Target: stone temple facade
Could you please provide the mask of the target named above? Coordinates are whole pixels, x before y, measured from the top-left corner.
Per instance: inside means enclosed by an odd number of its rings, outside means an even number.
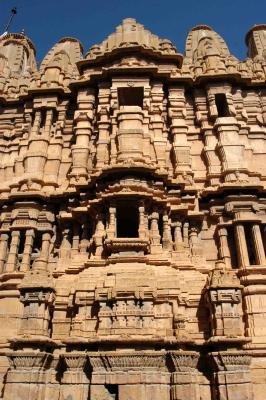
[[[34,44],[24,34],[8,33],[0,37],[0,387],[1,400],[265,400],[266,394],[266,108],[266,25],[256,25],[247,34],[248,59],[240,61],[232,55],[223,39],[207,25],[196,26],[188,33],[184,55],[179,54],[170,41],[157,37],[133,19],[127,18],[100,44],[92,47],[84,57],[82,46],[78,40],[67,36],[54,45],[37,69]]]

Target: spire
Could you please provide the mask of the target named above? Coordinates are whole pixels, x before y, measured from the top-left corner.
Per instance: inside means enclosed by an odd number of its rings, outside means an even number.
[[[4,32],[2,36],[8,33],[10,27],[13,19],[14,17],[17,13],[17,8],[15,7],[11,9],[9,18],[7,23],[4,29]]]
[[[125,18],[119,26],[117,26],[115,31],[106,38],[103,42],[98,45],[94,45],[89,51],[86,56],[86,59],[95,59],[100,56],[109,54],[115,51],[136,47],[141,48],[161,56],[179,56],[173,44],[168,40],[162,39],[152,33],[139,23],[133,18]]]

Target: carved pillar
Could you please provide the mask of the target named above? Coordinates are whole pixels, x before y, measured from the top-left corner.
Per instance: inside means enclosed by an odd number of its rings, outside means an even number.
[[[219,179],[221,171],[221,162],[217,154],[217,139],[216,135],[213,135],[213,123],[209,119],[207,112],[207,105],[206,92],[201,89],[196,89],[195,92],[196,119],[197,123],[201,126],[201,130],[203,134],[204,144],[203,155],[204,153],[206,161],[207,167],[207,178],[211,186],[219,184]]]
[[[110,142],[110,126],[111,124],[109,112],[110,106],[110,90],[109,83],[103,83],[99,84],[99,88],[98,99],[99,103],[98,108],[98,114],[100,118],[98,122],[98,130],[99,134],[97,142],[97,167],[102,168],[106,164],[107,164],[110,156],[109,153],[108,146]]]
[[[161,251],[161,247],[160,242],[161,239],[158,225],[159,215],[160,214],[156,211],[153,211],[151,215],[150,235],[151,249],[151,253],[157,253]]]
[[[192,351],[171,351],[170,356],[174,367],[174,371],[171,376],[171,400],[200,400],[200,396],[197,373],[197,369],[196,369],[199,357],[197,353]]]
[[[50,252],[51,233],[50,232],[46,232],[42,234],[42,244],[40,254],[38,258],[34,261],[32,268],[35,271],[43,271],[43,272],[47,270],[47,268]]]
[[[175,176],[179,178],[183,182],[187,183],[187,175],[192,177],[191,163],[190,148],[187,138],[188,127],[186,123],[186,103],[184,91],[184,87],[171,87],[169,91],[169,116],[171,120],[171,124],[170,129],[173,140],[173,144],[174,166]]]
[[[46,115],[44,129],[44,135],[49,136],[50,136],[50,132],[52,124],[53,118],[53,111],[52,109],[48,109],[46,112]]]
[[[204,133],[204,152],[207,163],[208,175],[207,175],[210,185],[217,185],[219,182],[219,177],[221,173],[221,163],[217,154],[217,139],[216,135],[213,135],[213,126],[207,121],[202,121],[202,130]]]
[[[226,268],[230,268],[231,266],[231,259],[230,252],[228,244],[228,235],[227,228],[225,227],[220,227],[218,228],[219,246],[219,251],[220,259],[222,259],[225,264]]]
[[[82,227],[83,228],[82,233],[82,235],[79,247],[80,247],[80,253],[87,253],[89,244],[89,240],[88,235],[89,234],[88,229],[89,227],[87,222],[85,222]]]
[[[162,242],[162,246],[164,250],[171,251],[172,249],[172,245],[171,228],[171,224],[170,226],[168,215],[164,215],[163,218],[163,233]]]
[[[117,235],[117,228],[116,223],[117,225],[116,216],[116,204],[113,202],[112,202],[109,208],[109,224],[107,232],[107,235],[108,239],[112,239],[116,237]]]
[[[77,100],[79,109],[75,113],[75,117],[74,117],[76,125],[75,128],[76,144],[73,145],[71,150],[72,152],[72,157],[73,161],[72,168],[70,175],[74,179],[73,182],[77,180],[80,182],[86,181],[88,177],[88,163],[90,151],[90,143],[91,135],[93,128],[92,122],[94,117],[94,109],[95,95],[93,89],[80,89]]]
[[[264,265],[265,263],[265,255],[264,248],[262,240],[260,228],[259,224],[254,223],[252,226],[252,234],[255,252],[256,264],[259,265]]]
[[[159,168],[166,168],[166,154],[167,140],[164,136],[163,128],[164,126],[163,114],[163,110],[162,106],[164,97],[163,84],[161,83],[153,83],[150,95],[151,102],[150,109],[150,114],[151,118],[150,120],[151,126],[153,133],[153,140],[156,157],[157,164]]]
[[[91,391],[91,400],[98,399],[110,400],[118,398],[121,400],[169,400],[169,373],[165,367],[165,361],[166,353],[158,351],[157,352],[141,351],[135,351],[133,352],[112,352],[99,354],[89,354],[90,363],[93,367],[93,373]],[[104,372],[104,367],[108,365],[113,375],[117,377],[118,386],[116,391],[117,395],[110,393],[108,385],[104,385],[105,382],[100,377]],[[119,379],[123,377],[123,381]]]
[[[47,160],[45,166],[44,173],[44,177],[45,185],[48,190],[53,190],[53,188],[58,186],[59,173],[62,160],[62,154],[64,142],[63,137],[63,131],[65,126],[67,107],[70,101],[65,101],[56,107],[58,113],[56,122],[53,121],[54,117],[55,109],[48,110],[49,114],[51,111],[51,117],[46,118],[45,134],[50,136],[49,146],[47,152]]]
[[[36,109],[35,116],[32,129],[30,134],[34,136],[39,134],[39,131],[41,122],[42,114],[41,110],[37,110]]]
[[[226,269],[224,262],[220,262],[216,262],[215,269],[211,272],[205,294],[205,297],[210,313],[211,335],[215,341],[215,337],[226,339],[233,336],[236,341],[237,337],[241,341],[244,335],[244,328],[242,318],[241,288],[243,288],[240,284],[234,270]]]
[[[182,223],[181,221],[177,221],[173,223],[174,231],[174,247],[175,251],[180,251],[184,250],[183,240],[182,233]]]
[[[18,251],[20,239],[20,231],[12,231],[11,236],[11,240],[8,258],[7,259],[5,271],[7,272],[11,272],[16,270],[17,258]]]
[[[218,133],[219,142],[218,145],[218,150],[220,158],[222,162],[222,166],[225,182],[235,181],[239,179],[236,175],[236,171],[239,175],[239,170],[243,174],[247,175],[247,169],[243,160],[245,160],[245,148],[244,144],[240,143],[239,138],[239,122],[233,117],[223,117],[217,119],[215,123],[215,127]]]
[[[143,201],[140,203],[139,210],[139,227],[138,232],[140,240],[141,239],[145,239],[147,234],[146,228],[145,213],[145,205]]]
[[[59,400],[71,399],[80,400],[87,400],[89,395],[89,380],[85,374],[84,369],[86,365],[87,357],[85,353],[70,353],[68,354],[64,354],[63,358],[67,367],[67,369],[64,373],[60,389],[60,396]]]
[[[31,256],[33,245],[35,233],[36,232],[32,229],[30,229],[26,231],[25,236],[25,243],[24,247],[23,256],[20,268],[20,271],[26,271],[30,268],[30,264]]]
[[[52,278],[42,270],[38,269],[38,275],[34,274],[36,272],[36,268],[30,276],[25,275],[26,278],[24,279],[19,287],[21,294],[20,301],[24,304],[24,309],[19,332],[19,335],[33,335],[36,337],[50,337],[51,332],[50,330],[51,308],[55,298],[51,287],[52,282]],[[34,293],[32,291],[32,287],[36,285]],[[39,288],[43,285],[48,287],[46,288]]]
[[[8,234],[6,234],[2,233],[0,237],[0,273],[4,272],[4,267],[6,259],[7,254],[8,240]]]
[[[65,227],[64,227],[62,231],[62,240],[59,253],[61,259],[62,258],[69,258],[71,250],[70,235],[70,229]]]
[[[187,222],[185,222],[183,226],[183,237],[184,245],[187,249],[189,246],[189,238],[188,234],[189,228],[189,223]]]
[[[143,111],[140,107],[136,106],[121,106],[117,113],[118,133],[117,131],[118,149],[118,156],[117,158],[119,162],[128,162],[128,160],[145,162],[143,154],[143,134],[143,121],[144,115]]]
[[[101,257],[103,249],[103,240],[105,236],[106,232],[105,231],[104,220],[104,216],[102,213],[98,213],[96,217],[97,221],[96,220],[96,225],[94,237],[94,241],[96,249],[95,250],[95,256],[97,257]]]
[[[159,214],[158,212],[153,212],[151,216],[151,227],[150,232],[151,240],[152,244],[157,245],[161,244],[160,243],[160,235],[158,226]]]
[[[49,257],[49,252],[51,237],[51,233],[49,232],[45,232],[47,233],[43,233],[42,238],[42,243],[41,252],[40,256],[47,261],[48,261]]]
[[[26,180],[26,189],[30,184],[30,188],[34,190],[40,190],[44,183],[44,171],[48,156],[48,150],[50,138],[50,132],[44,130],[41,126],[44,115],[46,120],[46,109],[36,109],[34,125],[29,139],[28,148],[24,158],[25,173],[21,182],[22,186],[25,185]],[[54,103],[55,106],[57,102],[55,99],[51,97],[49,103]],[[38,103],[38,108],[40,105]]]
[[[226,400],[253,400],[253,395],[250,372],[251,357],[246,353],[242,351],[229,351],[214,352],[210,354],[214,368],[214,377],[213,387],[215,392],[214,394],[215,398]]]
[[[202,249],[201,242],[199,236],[199,227],[195,224],[194,223],[191,227],[189,235],[190,246],[192,255],[201,255],[202,253]]]
[[[80,227],[79,223],[75,222],[73,224],[73,230],[72,247],[72,252],[71,250],[72,255],[74,255],[78,254],[79,250],[79,246],[80,238],[79,236],[80,232]]]
[[[239,266],[240,268],[244,268],[249,265],[249,257],[248,253],[244,227],[242,224],[237,224],[234,226],[235,232],[235,238],[237,251],[237,255]]]
[[[10,368],[7,375],[5,389],[3,399],[6,400],[13,400],[17,399],[22,400],[45,400],[46,370],[50,363],[51,359],[51,355],[45,352],[15,351],[8,355],[10,364]]]

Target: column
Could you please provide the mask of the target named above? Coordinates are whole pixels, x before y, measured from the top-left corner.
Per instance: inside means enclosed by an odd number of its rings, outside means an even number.
[[[17,399],[22,400],[29,400],[44,399],[45,397],[47,377],[46,373],[52,356],[47,353],[39,351],[38,353],[30,350],[22,351],[24,350],[18,350],[9,353],[8,356],[11,366],[8,371],[6,378],[6,384],[3,398],[6,400],[13,400]]]
[[[103,240],[105,236],[106,232],[105,231],[104,220],[104,216],[102,213],[98,213],[96,218],[97,218],[96,226],[95,231],[94,237],[94,241],[96,248],[95,252],[95,256],[100,258],[102,254],[103,248]]]
[[[171,400],[200,400],[200,396],[197,373],[197,365],[199,356],[196,352],[190,351],[171,351],[170,354],[174,369],[174,371],[171,376]]]
[[[219,246],[219,252],[220,258],[224,261],[226,268],[230,268],[232,264],[231,263],[231,259],[230,252],[228,244],[228,232],[226,227],[220,227],[218,228]]]
[[[140,206],[139,207],[139,230],[138,228],[139,238],[141,239],[145,239],[146,237],[146,226],[145,215],[145,211],[144,202],[141,202]]]
[[[16,270],[17,257],[19,244],[20,240],[20,231],[12,231],[11,236],[11,240],[9,254],[7,260],[5,271],[8,272],[12,272]]]
[[[20,268],[20,271],[24,272],[30,269],[30,264],[31,256],[33,245],[35,233],[33,229],[28,229],[25,234],[25,243],[24,247],[23,256]]]
[[[192,181],[191,161],[190,146],[187,133],[188,131],[188,127],[186,119],[186,108],[185,89],[183,86],[170,87],[168,99],[169,99],[169,103],[170,131],[172,139],[173,145],[174,166],[174,170],[175,176],[180,180],[184,181],[184,177],[188,176],[188,181]]]
[[[116,231],[116,207],[115,203],[112,203],[109,208],[109,219],[108,234],[108,238],[111,239],[115,238],[117,236]]]
[[[38,135],[40,127],[42,114],[41,115],[41,110],[37,110],[35,113],[34,123],[33,124],[32,131],[32,135]]]
[[[64,227],[62,231],[62,240],[59,253],[61,259],[62,258],[68,258],[70,254],[71,248],[71,244],[69,238],[70,233],[70,229],[65,227]]]
[[[4,272],[4,267],[6,259],[7,254],[8,238],[8,234],[6,234],[2,233],[0,237],[0,273]]]
[[[182,223],[183,222],[177,221],[173,223],[174,231],[174,247],[175,251],[182,250],[184,249],[183,243],[182,232]]]
[[[155,153],[157,161],[157,166],[162,169],[166,167],[166,149],[168,143],[164,134],[164,125],[162,105],[163,105],[164,92],[162,83],[157,83],[153,82],[150,95],[150,125],[153,132],[153,141]]]
[[[44,131],[44,133],[46,136],[50,136],[50,131],[52,123],[53,117],[53,110],[51,109],[52,110],[47,110],[46,115]]]
[[[228,400],[253,400],[253,393],[250,372],[250,368],[251,358],[249,354],[242,351],[235,351],[229,350],[227,351],[214,352],[210,354],[213,364],[214,369],[213,380],[213,384],[219,399]]]
[[[164,215],[163,218],[163,236],[162,241],[163,249],[166,250],[171,251],[172,249],[172,242],[171,231],[171,227],[169,223],[169,220],[168,215]]]
[[[151,243],[154,245],[160,245],[160,235],[158,226],[159,214],[158,212],[153,212],[151,216],[151,227],[150,231]]]
[[[234,228],[235,230],[235,238],[237,251],[237,255],[239,266],[240,268],[244,268],[249,265],[249,259],[245,234],[244,226],[241,224],[236,224]]]
[[[51,238],[51,233],[47,232],[42,235],[42,245],[40,257],[48,261],[49,257],[50,242]]]
[[[189,223],[187,222],[185,222],[183,226],[183,237],[184,245],[187,249],[189,246],[188,233],[189,227]]]
[[[42,243],[40,255],[35,261],[33,265],[33,270],[38,271],[46,271],[49,258],[50,249],[51,233],[47,232],[42,234]]]
[[[85,366],[87,361],[86,353],[69,353],[63,355],[67,368],[67,369],[64,373],[60,389],[60,400],[71,399],[80,400],[84,400],[89,398],[89,381],[84,371]]]
[[[99,116],[98,127],[97,154],[96,152],[97,168],[102,168],[106,164],[107,164],[110,156],[109,154],[110,132],[110,127],[111,125],[109,109],[110,109],[110,83],[99,83],[98,102],[98,109],[97,111]]]
[[[255,223],[255,224],[252,225],[252,237],[254,245],[256,262],[257,265],[264,265],[265,263],[265,255],[264,248],[261,235],[260,226],[260,225]]]
[[[201,242],[199,236],[199,227],[195,224],[194,224],[191,226],[189,238],[191,251],[192,255],[193,255],[197,256],[202,255],[202,249]]]
[[[162,252],[162,247],[160,243],[161,241],[161,237],[160,235],[158,223],[159,219],[159,214],[157,211],[153,211],[151,215],[151,222],[149,235],[150,237],[150,246],[151,254],[158,254]]]
[[[74,255],[78,254],[79,250],[79,239],[80,227],[78,223],[76,221],[73,225],[73,230],[72,247],[72,255]]]
[[[70,174],[72,178],[73,182],[80,181],[86,182],[88,175],[88,167],[90,148],[91,132],[92,134],[93,127],[92,123],[94,115],[94,105],[95,99],[94,90],[86,88],[87,89],[80,89],[77,99],[78,109],[75,113],[74,119],[75,123],[75,131],[76,143],[72,145],[71,151],[72,155],[72,169]]]
[[[235,172],[241,171],[240,177],[246,179],[247,169],[245,153],[245,145],[240,141],[239,132],[240,124],[235,117],[218,117],[215,123],[214,128],[217,132],[218,140],[219,140],[217,148],[218,153],[220,159],[222,163],[222,173],[224,177],[225,182],[235,182],[238,178]],[[230,136],[230,140],[228,139]]]
[[[80,253],[84,253],[83,254],[87,253],[88,248],[89,244],[88,233],[88,222],[84,222],[82,229],[83,227],[82,235],[80,243]]]

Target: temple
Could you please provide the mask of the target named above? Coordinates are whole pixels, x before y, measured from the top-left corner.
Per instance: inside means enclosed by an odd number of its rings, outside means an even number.
[[[57,42],[37,67],[34,44],[24,33],[8,33],[0,37],[0,376],[0,400],[265,400],[266,382],[266,93],[266,25],[255,25],[246,35],[247,59],[243,61],[232,55],[222,37],[206,25],[196,26],[188,33],[184,55],[178,52],[172,43],[155,35],[131,18],[127,18],[102,43],[92,46],[84,57],[82,44],[75,38],[66,37]]]

